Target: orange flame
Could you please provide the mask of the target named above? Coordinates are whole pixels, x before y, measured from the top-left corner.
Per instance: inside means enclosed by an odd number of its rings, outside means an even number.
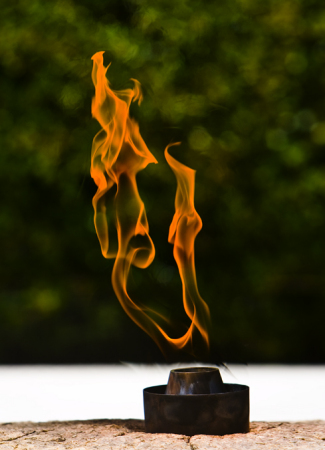
[[[134,88],[120,91],[111,91],[106,75],[109,66],[105,68],[103,64],[103,52],[98,52],[93,57],[93,66],[92,77],[95,88],[95,96],[92,102],[92,114],[102,127],[93,140],[91,163],[91,175],[98,188],[93,200],[95,226],[104,258],[115,258],[112,274],[112,284],[116,295],[124,310],[135,323],[151,336],[165,355],[168,349],[185,349],[192,353],[192,334],[197,329],[209,347],[207,324],[209,317],[209,308],[200,296],[197,287],[194,258],[194,242],[197,234],[202,227],[202,222],[194,207],[195,171],[183,165],[170,156],[166,147],[165,154],[168,163],[176,175],[177,185],[175,205],[176,210],[169,232],[169,242],[174,244],[174,256],[178,266],[183,286],[183,301],[186,314],[192,321],[186,333],[181,337],[176,339],[170,338],[162,328],[148,313],[154,313],[164,319],[160,314],[145,307],[137,305],[130,297],[127,290],[127,283],[131,267],[147,268],[155,257],[155,248],[149,233],[149,228],[144,204],[138,191],[136,175],[150,163],[157,163],[140,135],[138,124],[129,117],[129,108],[132,101],[142,102],[140,83],[134,79]],[[112,247],[109,238],[111,222],[113,222],[117,233],[117,248]],[[111,189],[116,186],[116,192],[112,200]]]

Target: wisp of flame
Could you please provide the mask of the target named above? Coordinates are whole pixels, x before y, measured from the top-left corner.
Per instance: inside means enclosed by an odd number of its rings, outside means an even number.
[[[155,256],[155,248],[149,233],[149,227],[145,207],[138,190],[136,178],[138,172],[142,170],[150,163],[158,163],[150,152],[140,134],[138,125],[129,115],[130,103],[136,101],[140,104],[142,100],[140,83],[135,80],[133,89],[114,91],[110,89],[106,74],[108,68],[103,65],[103,52],[98,52],[92,57],[93,63],[92,77],[95,88],[95,95],[92,102],[92,114],[102,127],[93,140],[91,159],[91,175],[98,188],[93,200],[95,227],[104,258],[115,258],[112,274],[112,285],[119,302],[125,311],[134,322],[152,337],[165,356],[169,349],[182,349],[193,354],[193,332],[197,330],[208,348],[210,344],[207,329],[209,317],[209,308],[198,292],[194,256],[194,243],[196,236],[202,227],[202,222],[194,206],[195,171],[180,163],[168,153],[169,145],[165,151],[165,157],[177,179],[177,189],[175,203],[175,214],[170,227],[168,241],[174,245],[174,255],[179,271],[182,283],[184,309],[191,322],[187,332],[179,338],[171,338],[157,322],[151,317],[152,313],[166,320],[158,313],[135,303],[128,293],[128,279],[131,267],[148,268]],[[115,229],[117,245],[110,243],[110,228]]]

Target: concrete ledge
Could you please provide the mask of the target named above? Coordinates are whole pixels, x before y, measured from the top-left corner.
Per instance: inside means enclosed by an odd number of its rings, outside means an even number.
[[[182,449],[191,450],[216,449],[243,450],[247,449],[254,450],[304,449],[308,450],[325,448],[325,421],[287,422],[251,422],[251,433],[225,436],[221,437],[200,435],[192,437],[168,434],[145,434],[144,429],[144,422],[140,420],[104,420],[98,420],[36,423],[29,422],[19,423],[6,423],[0,424],[0,450],[64,449],[85,450],[153,449],[166,450]]]

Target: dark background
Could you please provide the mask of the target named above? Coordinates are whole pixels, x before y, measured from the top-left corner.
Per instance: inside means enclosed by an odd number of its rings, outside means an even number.
[[[126,316],[112,291],[110,277],[113,262],[103,259],[93,224],[92,197],[97,189],[89,175],[91,142],[100,125],[90,115],[91,99],[95,92],[91,81],[91,55],[105,49],[105,63],[113,62],[108,72],[113,89],[132,87],[131,77],[140,80],[145,96],[140,108],[132,104],[131,113],[139,122],[142,136],[159,162],[139,174],[139,189],[147,209],[151,233],[158,253],[150,269],[132,271],[131,289],[136,297],[160,310],[177,323],[179,335],[187,324],[181,301],[181,286],[171,247],[167,242],[168,228],[174,212],[175,179],[164,159],[163,150],[172,140],[184,143],[173,155],[196,170],[196,207],[204,223],[195,245],[199,291],[211,308],[211,361],[281,363],[325,363],[325,232],[325,17],[323,0],[155,0],[67,1],[21,0],[2,5],[0,20],[0,193],[1,266],[0,277],[0,363],[108,363],[122,360],[152,362],[165,360],[149,337]]]

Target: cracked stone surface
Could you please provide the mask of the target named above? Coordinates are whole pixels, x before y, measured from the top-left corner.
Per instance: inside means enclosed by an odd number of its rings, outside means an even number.
[[[100,450],[145,449],[178,449],[182,450],[225,449],[233,450],[242,449],[258,450],[275,449],[325,449],[325,421],[291,422],[251,422],[251,433],[222,436],[213,436],[199,435],[190,437],[172,434],[148,434],[144,432],[144,422],[140,420],[91,420],[87,421],[78,421],[35,423],[30,422],[18,423],[6,423],[0,424],[0,450],[64,449],[87,450],[96,449]]]

